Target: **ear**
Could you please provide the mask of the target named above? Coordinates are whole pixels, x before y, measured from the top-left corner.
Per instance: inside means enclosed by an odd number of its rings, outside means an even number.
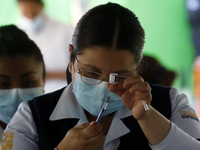
[[[72,44],[69,44],[69,51],[71,55],[72,52]]]
[[[70,59],[69,64],[69,72],[72,73],[72,63]],[[69,44],[69,50],[71,56],[72,50],[72,46],[73,45]]]

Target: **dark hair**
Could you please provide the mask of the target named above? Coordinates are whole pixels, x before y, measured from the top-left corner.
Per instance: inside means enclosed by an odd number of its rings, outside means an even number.
[[[33,1],[41,3],[43,3],[43,1],[41,0],[17,0],[18,2],[23,1]]]
[[[30,39],[29,38],[24,31],[21,30],[14,25],[8,25],[6,26],[1,26],[0,29],[0,58],[5,56],[14,57],[21,55],[24,55],[30,57],[34,57],[37,61],[42,63],[43,67],[43,78],[45,78],[45,73],[46,75],[45,68],[43,57],[40,50],[36,44]]]
[[[72,49],[71,60],[73,63],[77,55],[81,55],[84,51],[85,48],[96,46],[100,46],[113,49],[120,50],[127,50],[134,54],[136,58],[138,65],[142,57],[142,53],[144,44],[145,34],[143,29],[134,13],[128,9],[117,4],[108,2],[110,3],[97,6],[93,8],[84,14],[77,24],[73,37],[72,42]]]
[[[162,65],[157,59],[151,56],[144,55],[141,63],[140,72],[139,74],[143,77],[143,79],[149,83],[154,84],[161,84],[167,86],[172,86],[174,80],[176,76],[176,73],[174,71],[170,70],[169,70]]]

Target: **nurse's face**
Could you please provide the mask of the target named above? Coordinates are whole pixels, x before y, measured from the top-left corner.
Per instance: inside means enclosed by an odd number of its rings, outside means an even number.
[[[13,57],[3,56],[5,57],[0,57],[0,89],[5,89],[20,88],[24,88],[43,87],[44,89],[43,69],[43,67],[42,63],[34,59],[34,57],[20,56]]]
[[[119,76],[129,76],[136,75],[136,73],[137,65],[133,55],[127,50],[110,50],[100,47],[91,47],[93,48],[89,48],[85,49],[83,54],[77,56],[77,61],[72,65],[70,65],[72,76],[72,80],[74,84],[75,80],[75,70],[77,73],[78,69],[80,70],[87,70],[99,73],[103,76],[105,81],[108,81],[109,75],[111,73],[118,73]]]
[[[43,9],[43,4],[41,3],[30,0],[28,1],[20,1],[18,2],[20,11],[21,11],[22,15],[30,19],[32,19],[38,15]]]

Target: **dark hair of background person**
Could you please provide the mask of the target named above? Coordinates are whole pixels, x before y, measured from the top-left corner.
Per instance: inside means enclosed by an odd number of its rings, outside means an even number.
[[[34,57],[37,61],[42,63],[43,67],[43,79],[45,79],[45,75],[46,75],[44,62],[43,57],[40,50],[36,44],[30,39],[29,38],[24,31],[21,30],[14,25],[8,25],[6,26],[1,26],[0,29],[0,58],[5,56],[14,57],[18,56],[19,55],[23,55],[29,57]]]
[[[43,3],[43,1],[41,0],[17,0],[17,2],[24,1],[33,1]]]
[[[99,46],[110,49],[123,50],[127,50],[131,52],[135,58],[136,62],[138,65],[142,57],[142,53],[145,41],[145,34],[143,29],[140,23],[134,13],[127,9],[117,4],[111,3],[106,4],[108,5],[100,5],[95,7],[87,12],[78,22],[73,35],[72,42],[72,52],[70,60],[73,63],[77,55],[84,53],[84,49],[95,46]]]
[[[146,81],[151,84],[159,84],[167,86],[172,86],[174,80],[176,76],[176,73],[174,71],[166,69],[156,58],[150,56],[144,55],[142,60],[140,69],[139,73],[143,78]]]

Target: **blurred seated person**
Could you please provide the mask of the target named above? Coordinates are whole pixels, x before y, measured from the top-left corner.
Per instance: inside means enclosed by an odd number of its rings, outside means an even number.
[[[15,113],[18,107],[21,102],[29,100],[36,96],[38,96],[44,93],[45,73],[45,68],[44,64],[43,57],[40,50],[33,41],[29,39],[27,35],[24,32],[13,25],[8,25],[0,27],[0,139],[1,139],[3,131],[8,123],[11,119]]]
[[[157,59],[151,56],[144,55],[141,69],[140,74],[143,78],[143,79],[149,83],[154,84],[159,84],[167,86],[172,86],[174,80],[176,76],[176,73],[174,71],[170,70],[169,70],[162,65]]]
[[[46,74],[45,93],[48,93],[63,87],[67,85],[66,76],[66,70],[69,60],[69,55],[68,46],[71,42],[71,39],[73,31],[73,26],[69,25],[51,18],[45,13],[44,9],[45,3],[41,0],[18,0],[19,11],[21,12],[22,16],[18,23],[18,27],[26,32],[30,38],[37,44],[41,51],[43,55],[46,69]]]

